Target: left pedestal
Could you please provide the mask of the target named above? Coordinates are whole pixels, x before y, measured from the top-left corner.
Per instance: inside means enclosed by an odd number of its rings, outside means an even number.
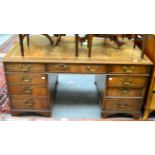
[[[24,63],[8,62],[4,62],[4,67],[6,79],[8,91],[11,104],[11,111],[12,115],[17,115],[30,114],[32,113],[50,117],[51,115],[52,102],[53,96],[51,95],[55,93],[50,94],[51,91],[54,92],[55,86],[53,83],[53,90],[50,90],[49,84],[48,81],[48,74],[45,73],[45,64],[39,63]],[[55,84],[57,81],[57,76],[54,76],[53,81]]]

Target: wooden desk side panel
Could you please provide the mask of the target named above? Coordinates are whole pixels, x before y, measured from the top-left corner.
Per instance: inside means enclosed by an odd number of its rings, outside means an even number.
[[[151,62],[152,60],[155,66],[155,36],[153,35],[146,35],[145,48],[145,53],[151,60]]]
[[[151,105],[152,103],[153,98],[152,100],[153,95],[152,90],[153,92],[154,82],[155,72],[154,68],[155,70],[154,66],[152,69],[150,85],[147,87],[149,87],[148,92],[146,95],[147,95],[145,109],[143,118],[144,120],[148,119],[149,115],[152,110],[155,110],[155,109],[152,109],[152,107],[155,107]],[[153,63],[155,67],[155,36],[150,34],[151,35],[146,35],[145,46],[145,53],[150,59]]]
[[[99,96],[99,100],[101,108],[102,108],[105,91],[106,85],[106,75],[100,74],[99,75],[95,75],[95,82],[97,90]]]

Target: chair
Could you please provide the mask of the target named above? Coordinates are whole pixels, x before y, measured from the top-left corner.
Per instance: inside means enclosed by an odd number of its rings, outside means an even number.
[[[29,48],[30,44],[29,34],[19,34],[19,42],[21,51],[21,55],[24,56],[24,48],[23,41],[26,36],[27,39],[27,45]],[[54,46],[58,46],[59,43],[61,39],[61,36],[65,35],[63,34],[54,34],[55,37],[57,37],[55,44],[54,43],[54,42],[50,36],[51,35],[45,34],[41,34],[48,38],[48,40],[49,40],[51,45]]]
[[[134,39],[134,43],[133,48],[135,49],[136,46],[138,41],[140,40],[138,38],[139,34],[87,34],[83,37],[79,37],[78,33],[77,35],[76,33],[75,38],[76,51],[76,55],[77,57],[79,52],[78,49],[78,43],[80,42],[82,46],[82,43],[87,40],[88,42],[88,57],[91,57],[92,51],[92,43],[93,37],[104,38],[106,38],[104,39],[108,38],[115,43],[118,47],[119,48],[125,44],[125,42],[119,40],[118,37],[122,37],[123,40],[125,37],[129,39],[133,39],[132,38]],[[142,46],[142,51],[141,58],[145,57],[144,56],[145,41],[143,40],[146,40],[142,38],[144,38],[144,35],[139,35],[141,36],[143,41],[142,41],[143,43],[142,44],[143,48]]]

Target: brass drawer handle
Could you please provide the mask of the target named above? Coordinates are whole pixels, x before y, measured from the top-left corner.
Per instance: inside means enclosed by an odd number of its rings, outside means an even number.
[[[24,93],[29,94],[33,93],[32,92],[32,87],[26,87],[24,88],[23,89]]]
[[[129,81],[122,81],[122,85],[130,85],[132,83]]]
[[[66,64],[58,64],[54,67],[59,68],[68,69],[68,65]]]
[[[124,79],[122,80],[121,81],[122,85],[129,85],[133,82],[132,81],[131,79]]]
[[[29,71],[31,69],[32,65],[30,64],[23,64],[25,65],[20,65],[19,67],[21,71]]]
[[[97,68],[92,68],[92,66],[88,65],[87,68],[89,72],[96,72],[98,68],[98,66],[95,67]]]
[[[33,106],[35,104],[35,100],[34,99],[30,99],[26,101],[25,100],[25,104],[28,106]]]
[[[123,66],[123,71],[127,73],[132,73],[135,69],[135,67],[133,66],[128,67],[130,66]]]
[[[22,81],[27,82],[31,82],[32,80],[32,78],[24,76],[22,76],[21,79]]]
[[[121,91],[124,95],[125,94],[129,92],[131,90],[128,88],[122,88]]]
[[[117,103],[117,106],[120,108],[126,108],[128,105],[128,103],[124,102],[119,102],[121,103]]]

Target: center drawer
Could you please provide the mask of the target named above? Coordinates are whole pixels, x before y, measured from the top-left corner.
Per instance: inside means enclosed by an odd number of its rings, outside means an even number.
[[[40,96],[46,96],[48,95],[48,91],[47,93],[48,89],[44,86],[36,86],[32,85],[34,86],[28,85],[10,85],[12,84],[8,85],[8,90],[10,95],[25,95]]]
[[[119,75],[117,76],[113,75],[109,75],[108,77],[107,75],[107,86],[110,87],[130,87],[141,88],[146,86],[147,81],[147,77],[137,76],[128,76],[130,75],[126,76],[122,76],[124,75],[120,76]]]
[[[107,99],[103,102],[105,102],[104,105],[104,109],[107,110],[133,110],[137,111],[135,110],[140,110],[140,109],[142,105],[142,100],[130,99],[109,99],[109,100]]]
[[[6,73],[5,75],[8,83],[14,83],[29,84],[38,84],[42,85],[43,84],[47,84],[47,75],[45,74],[36,74],[30,73],[32,74],[18,73],[18,71],[15,75],[15,73]]]
[[[92,73],[106,73],[106,65],[101,65],[85,64],[47,64],[47,72],[63,72],[70,73],[68,72],[73,73],[89,73],[87,74]]]
[[[10,97],[11,101],[11,105],[12,109],[16,109],[21,110],[19,109],[30,110],[48,110],[49,108],[48,100],[46,99],[34,98],[24,97],[26,98],[22,97],[16,97],[12,96]]]

